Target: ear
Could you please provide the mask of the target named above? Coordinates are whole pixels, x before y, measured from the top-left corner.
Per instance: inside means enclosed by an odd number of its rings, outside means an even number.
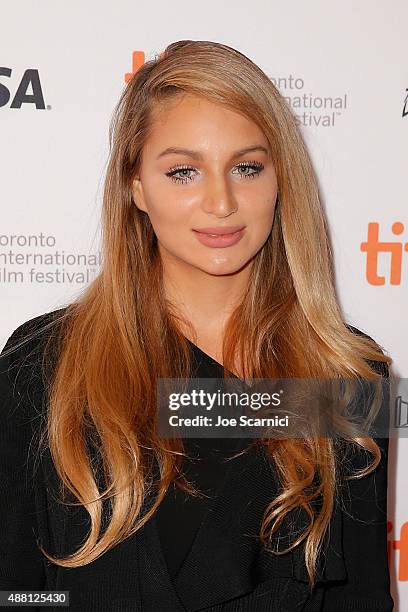
[[[141,210],[147,213],[147,209],[145,199],[144,197],[142,184],[140,178],[136,177],[132,182],[131,187],[132,194],[135,205]]]

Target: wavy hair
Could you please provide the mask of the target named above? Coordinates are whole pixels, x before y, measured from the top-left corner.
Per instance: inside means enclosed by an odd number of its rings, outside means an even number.
[[[183,475],[182,465],[184,453],[182,440],[161,439],[156,432],[156,379],[191,377],[191,348],[182,329],[195,330],[163,293],[162,270],[156,238],[148,216],[136,207],[131,190],[132,180],[138,175],[143,147],[154,121],[155,109],[188,92],[242,113],[262,129],[270,145],[279,188],[274,221],[269,238],[254,258],[250,281],[241,302],[230,316],[223,340],[224,377],[233,372],[238,355],[244,378],[302,377],[307,378],[382,378],[372,363],[378,360],[385,373],[392,360],[370,336],[354,333],[343,320],[335,293],[333,267],[328,231],[310,158],[293,114],[281,94],[264,72],[245,55],[226,45],[209,41],[182,40],[169,45],[162,54],[143,64],[124,88],[113,116],[109,133],[110,152],[104,186],[102,217],[102,265],[99,275],[56,318],[55,334],[51,334],[47,346],[55,359],[47,391],[48,416],[42,442],[48,445],[61,483],[90,514],[90,532],[77,551],[61,558],[41,550],[52,563],[70,568],[88,564],[142,527],[156,511],[172,481],[192,495],[199,493]],[[333,438],[320,436],[256,440],[265,448],[279,478],[280,492],[266,508],[259,536],[267,547],[287,514],[302,507],[310,519],[308,526],[284,551],[270,548],[271,553],[282,554],[304,542],[305,562],[312,588],[315,583],[316,562],[333,512],[336,490],[341,477],[341,454]],[[374,438],[361,436],[353,424],[338,416],[342,440],[373,455],[371,464],[351,477],[361,477],[377,467],[382,453]],[[156,501],[147,512],[143,512],[145,498],[157,489]],[[110,509],[109,524],[103,525],[103,505],[107,501]],[[160,478],[156,483],[152,477],[153,460],[159,467]],[[99,461],[91,461],[90,447]]]

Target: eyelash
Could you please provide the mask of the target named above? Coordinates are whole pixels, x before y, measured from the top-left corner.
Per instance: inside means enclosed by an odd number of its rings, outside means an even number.
[[[187,165],[177,166],[169,170],[166,174],[173,182],[180,183],[185,183],[192,179],[192,177],[176,177],[175,174],[181,170],[194,170],[194,168]],[[250,167],[256,171],[250,174],[243,174],[242,177],[252,179],[259,175],[262,171],[264,169],[264,165],[259,162],[254,161],[250,162],[242,162],[235,167]]]

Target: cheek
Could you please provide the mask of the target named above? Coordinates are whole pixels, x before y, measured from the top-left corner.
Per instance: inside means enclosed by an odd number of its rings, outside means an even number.
[[[256,230],[258,232],[264,233],[265,231],[270,230],[274,218],[276,197],[265,199],[258,204],[252,205],[251,209],[246,211],[246,216],[249,222]]]
[[[175,231],[177,227],[181,229],[186,226],[191,218],[193,206],[182,199],[176,199],[174,196],[167,193],[158,198],[156,193],[155,198],[148,201],[148,212],[152,226],[163,234]]]

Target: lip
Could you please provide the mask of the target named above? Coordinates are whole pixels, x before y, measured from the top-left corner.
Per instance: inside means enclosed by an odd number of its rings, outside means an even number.
[[[231,228],[202,228],[204,231],[192,230],[197,238],[203,245],[215,248],[223,248],[232,246],[239,242],[244,235],[245,227],[239,226],[236,230],[231,232]],[[226,229],[230,230],[226,233],[225,233]],[[224,233],[219,232],[222,229]],[[211,233],[217,234],[212,236]],[[210,229],[214,232],[209,232]],[[219,230],[216,232],[213,230]]]
[[[199,228],[192,231],[196,231],[200,233],[208,234],[227,235],[225,234],[235,233],[240,230],[245,228],[244,227],[246,226],[239,225],[241,226],[236,225],[238,226],[232,226],[220,227],[222,226],[214,227],[209,227]]]

